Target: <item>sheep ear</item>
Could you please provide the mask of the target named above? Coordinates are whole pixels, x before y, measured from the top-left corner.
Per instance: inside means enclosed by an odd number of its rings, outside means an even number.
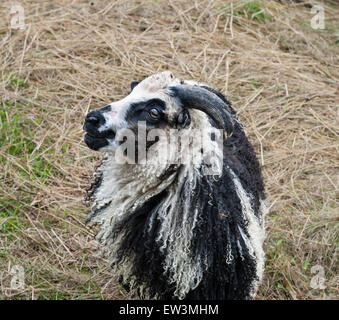
[[[138,81],[132,81],[130,85],[131,89],[132,92],[133,90],[140,82]]]
[[[185,109],[178,115],[177,120],[178,125],[182,127],[183,128],[187,127],[190,123],[191,122],[191,118],[189,112]]]

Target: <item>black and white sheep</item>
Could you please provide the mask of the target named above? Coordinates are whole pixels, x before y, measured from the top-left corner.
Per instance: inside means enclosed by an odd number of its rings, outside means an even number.
[[[266,212],[264,189],[260,168],[254,151],[230,104],[222,94],[203,84],[174,78],[171,72],[166,71],[149,77],[140,82],[132,82],[132,92],[121,100],[91,112],[86,117],[84,125],[86,143],[91,149],[106,151],[106,155],[96,174],[89,196],[94,202],[88,218],[89,222],[100,226],[97,238],[101,244],[105,255],[109,258],[114,274],[129,291],[144,299],[248,299],[255,295],[263,275],[265,255],[263,250],[264,232],[264,216]],[[221,146],[221,169],[218,174],[205,174],[211,166],[201,157],[192,164],[182,162],[182,155],[187,152],[178,148],[169,157],[171,161],[151,161],[155,154],[168,154],[168,145],[153,137],[145,142],[137,138],[129,145],[133,152],[122,151],[117,162],[116,152],[126,141],[126,132],[132,132],[138,137],[140,121],[148,134],[153,129],[159,129],[170,136],[172,130],[179,136],[191,136],[188,146],[193,153],[209,153],[215,146],[217,141],[216,134],[208,139],[204,138],[203,149],[194,139],[197,132],[215,128],[222,129],[225,134]],[[144,144],[147,153],[139,159],[138,144]],[[134,155],[139,161],[129,161]],[[125,139],[117,136],[120,131]]]

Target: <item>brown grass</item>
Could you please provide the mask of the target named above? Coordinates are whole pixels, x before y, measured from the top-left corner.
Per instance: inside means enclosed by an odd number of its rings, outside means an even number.
[[[338,55],[339,31],[337,21],[339,8],[335,1],[319,2],[325,9],[326,30],[315,30],[310,27],[312,1],[263,1],[252,8],[243,1],[235,1],[232,8],[229,1],[161,1],[75,1],[29,0],[20,2],[25,10],[25,29],[10,28],[11,0],[0,3],[0,91],[1,95],[0,108],[0,299],[122,299],[127,296],[116,283],[105,260],[97,256],[94,232],[84,225],[86,210],[83,201],[84,192],[100,154],[90,151],[83,143],[82,122],[89,109],[101,107],[128,94],[130,81],[141,79],[155,72],[170,69],[178,76],[203,81],[227,95],[235,107],[257,151],[262,166],[271,210],[267,218],[267,260],[265,277],[257,299],[335,299],[339,297],[338,254],[339,221],[338,208]],[[310,285],[312,277],[311,268],[317,264],[324,268],[326,289],[312,289]],[[14,265],[22,266],[25,272],[25,287],[17,290],[9,288]]]

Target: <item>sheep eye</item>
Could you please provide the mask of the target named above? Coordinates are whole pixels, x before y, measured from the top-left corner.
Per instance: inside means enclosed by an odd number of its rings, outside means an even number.
[[[160,111],[158,109],[154,108],[152,108],[149,112],[149,116],[150,114],[151,118],[155,119],[159,119],[161,115]]]

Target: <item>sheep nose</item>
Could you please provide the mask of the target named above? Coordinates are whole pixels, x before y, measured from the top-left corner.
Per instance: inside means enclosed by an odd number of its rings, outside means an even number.
[[[91,124],[93,126],[97,128],[105,123],[105,119],[101,113],[101,112],[98,111],[96,110],[87,114],[85,121],[85,123]]]

